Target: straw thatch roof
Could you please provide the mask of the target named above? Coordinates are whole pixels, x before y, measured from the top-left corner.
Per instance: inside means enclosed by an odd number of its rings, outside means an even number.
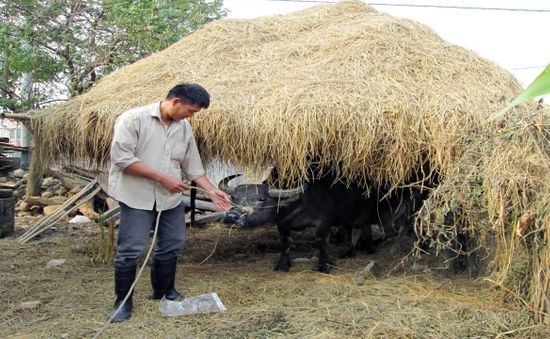
[[[511,74],[473,52],[444,41],[429,28],[413,21],[380,13],[359,1],[345,1],[332,5],[322,5],[292,14],[248,20],[222,20],[211,23],[165,50],[119,70],[106,77],[89,92],[57,107],[43,111],[33,119],[32,128],[40,158],[58,160],[89,159],[96,164],[106,163],[115,118],[126,109],[162,99],[171,86],[181,82],[199,82],[212,93],[212,107],[193,118],[193,125],[204,160],[215,158],[247,165],[275,164],[283,176],[304,180],[311,159],[329,166],[341,177],[364,184],[372,179],[400,185],[425,161],[440,171],[442,183],[432,194],[432,212],[437,218],[426,221],[423,232],[453,238],[460,231],[466,231],[476,239],[471,252],[487,249],[486,257],[492,260],[492,281],[526,303],[539,321],[550,308],[547,292],[550,281],[550,247],[546,244],[550,236],[550,180],[547,174],[550,167],[550,133],[547,109],[524,104],[508,114],[506,120],[484,125],[483,120],[506,105],[521,89]],[[450,210],[466,229],[458,230],[438,221]],[[517,225],[524,227],[523,233],[517,231]]]
[[[519,91],[519,86],[510,74],[475,53],[443,41],[429,28],[413,21],[380,13],[358,1],[347,1],[332,5],[317,6],[297,13],[250,20],[221,20],[210,24],[163,51],[121,69],[106,77],[88,93],[50,110],[33,131],[39,142],[46,139],[48,154],[54,158],[67,157],[105,159],[111,138],[111,127],[116,117],[126,109],[160,100],[171,86],[184,81],[199,82],[212,93],[213,107],[195,118],[194,126],[205,160],[218,155],[224,160],[248,164],[275,163],[283,173],[304,174],[308,156],[314,155],[324,161],[340,161],[341,174],[351,179],[362,179],[366,175],[399,179],[426,153],[435,164],[445,167],[461,150],[463,137],[477,129],[480,120],[501,107]]]

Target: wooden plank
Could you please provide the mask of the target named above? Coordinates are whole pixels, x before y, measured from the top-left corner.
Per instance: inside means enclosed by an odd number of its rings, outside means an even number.
[[[196,208],[200,210],[215,211],[220,211],[213,203],[208,201],[197,199],[196,200],[196,205],[195,203]],[[190,208],[190,197],[185,195],[183,195],[183,200],[186,206]]]
[[[196,194],[197,199],[203,200],[207,200],[209,199],[207,194],[200,190],[197,190],[197,196]],[[183,196],[190,197],[190,194],[191,190],[185,190],[187,191],[183,191],[182,194]]]
[[[0,188],[5,189],[15,189],[18,187],[14,184],[2,183],[0,183]]]
[[[120,206],[117,206],[100,215],[98,219],[99,222],[105,224],[103,225],[107,225],[110,220],[113,219],[118,219],[120,215]]]
[[[63,167],[64,170],[68,172],[72,172],[84,177],[88,178],[92,180],[98,176],[100,172],[85,169],[74,165],[67,165]]]
[[[198,225],[204,225],[213,222],[221,220],[225,213],[225,211],[218,211],[220,212],[216,212],[210,213],[206,215],[198,217],[195,220],[195,224]],[[190,220],[186,220],[186,224],[190,224]]]
[[[57,169],[48,169],[47,174],[48,174],[57,179],[61,181],[63,186],[71,190],[76,189],[74,188],[80,189],[90,182],[89,181],[87,182],[83,180],[70,175],[70,174],[65,173],[61,170]]]
[[[31,116],[27,114],[17,113],[16,114],[10,113],[0,113],[0,118],[5,118],[15,120],[31,120]]]
[[[20,166],[20,158],[18,157],[5,157],[1,155],[0,156],[0,170],[5,171],[10,171],[18,169]]]
[[[61,205],[68,199],[65,197],[56,196],[49,198],[45,198],[38,196],[30,196],[32,197],[28,197],[24,200],[31,206],[37,205],[40,206]]]
[[[5,150],[14,151],[29,151],[32,149],[29,147],[23,147],[10,144],[11,143],[0,142],[0,146]]]

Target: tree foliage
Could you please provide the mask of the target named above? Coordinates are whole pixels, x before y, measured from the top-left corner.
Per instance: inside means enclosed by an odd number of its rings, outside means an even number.
[[[34,108],[40,108],[59,100],[64,100],[87,91],[102,76],[118,68],[165,48],[203,25],[226,15],[222,0],[4,0],[0,0],[0,73],[2,77],[0,87],[0,111],[16,112]]]

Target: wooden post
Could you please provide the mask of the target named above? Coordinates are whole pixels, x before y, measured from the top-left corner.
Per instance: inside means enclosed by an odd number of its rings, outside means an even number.
[[[29,178],[27,181],[27,188],[26,197],[27,199],[34,196],[40,195],[40,190],[41,192],[40,186],[42,183],[42,177],[44,174],[43,164],[40,163],[40,157],[35,153],[31,160],[31,165],[29,169]]]

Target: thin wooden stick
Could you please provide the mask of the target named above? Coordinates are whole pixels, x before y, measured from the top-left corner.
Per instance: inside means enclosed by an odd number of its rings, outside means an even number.
[[[65,208],[69,206],[76,201],[93,187],[94,184],[98,182],[93,181],[82,189],[79,193],[69,199],[50,215],[46,216],[40,220],[28,230],[20,237],[20,242],[22,243],[26,242],[29,235],[33,233],[37,229],[41,227],[44,224],[55,218],[58,214],[62,213]]]
[[[21,243],[25,243],[29,241],[36,236],[40,234],[51,227],[61,219],[67,215],[75,210],[90,199],[94,197],[101,189],[102,188],[98,187],[97,188],[84,198],[77,204],[71,208],[67,211],[57,217],[53,220],[49,221],[49,223],[43,225],[37,230],[30,235],[24,240],[20,241]]]
[[[85,199],[76,205],[67,212],[64,210],[79,199],[91,189],[91,188],[98,182],[94,180],[83,189],[79,193],[72,197],[68,200],[51,214],[45,217],[39,221],[34,225],[19,238],[19,242],[23,244],[27,242],[48,228],[54,223],[58,221],[72,211],[97,194],[101,188],[99,187],[95,189],[85,197]]]

